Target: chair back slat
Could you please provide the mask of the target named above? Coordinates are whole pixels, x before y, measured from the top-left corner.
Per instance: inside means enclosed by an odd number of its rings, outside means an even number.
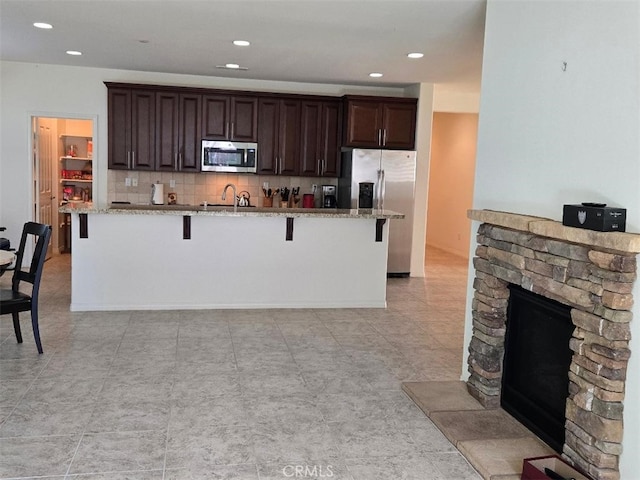
[[[51,234],[51,226],[28,221],[24,226],[19,247],[17,253],[14,273],[12,281],[12,288],[18,291],[20,282],[24,281],[31,284],[36,288],[38,286]],[[22,270],[21,267],[24,257],[26,244],[30,236],[35,237],[36,241],[30,265],[28,270]]]

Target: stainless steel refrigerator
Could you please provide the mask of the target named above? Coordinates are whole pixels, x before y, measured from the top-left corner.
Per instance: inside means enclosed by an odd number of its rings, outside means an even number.
[[[341,175],[338,181],[338,208],[358,208],[359,184],[363,182],[374,182],[374,192],[373,207],[398,212],[405,215],[405,219],[392,219],[388,221],[389,235],[388,276],[408,276],[410,271],[416,167],[416,151],[357,149],[342,151]]]

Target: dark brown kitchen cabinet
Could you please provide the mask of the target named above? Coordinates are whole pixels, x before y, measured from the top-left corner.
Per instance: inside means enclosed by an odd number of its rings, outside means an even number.
[[[341,102],[337,101],[301,101],[301,123],[300,136],[301,140],[300,153],[300,175],[334,177],[339,176],[340,143],[341,125]]]
[[[200,155],[201,95],[158,91],[156,95],[157,141],[156,146],[156,162],[155,169],[159,171],[189,171],[196,172],[200,170]]]
[[[258,162],[257,173],[262,174],[293,175],[299,175],[299,137],[301,101],[296,99],[281,99],[275,98],[261,98],[258,103]]]
[[[155,92],[141,89],[111,88],[108,91],[108,167],[112,169],[155,170]]]
[[[417,106],[417,99],[380,97],[364,97],[346,96],[345,100],[346,118],[344,133],[344,146],[366,148],[404,149],[410,150],[414,149]]]
[[[202,109],[202,138],[214,140],[227,140],[249,142],[257,142],[258,97],[220,94],[218,95],[204,95]]]

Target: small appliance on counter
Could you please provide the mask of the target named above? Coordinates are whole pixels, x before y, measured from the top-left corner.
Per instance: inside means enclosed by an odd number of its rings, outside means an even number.
[[[603,232],[609,232],[614,231],[621,232],[625,232],[626,226],[626,208],[609,207],[604,203],[584,202],[580,204],[568,205],[563,205],[563,214],[562,225],[586,229]]]
[[[322,204],[323,208],[337,208],[337,197],[336,195],[337,191],[337,187],[333,185],[322,185]]]
[[[372,209],[373,207],[374,187],[374,183],[370,182],[360,182],[359,185],[358,208],[361,209]]]
[[[158,181],[151,185],[151,204],[156,205],[164,205],[164,185]]]

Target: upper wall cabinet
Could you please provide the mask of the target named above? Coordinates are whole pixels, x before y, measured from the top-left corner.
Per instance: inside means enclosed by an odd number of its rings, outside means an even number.
[[[258,173],[275,175],[337,177],[340,172],[340,148],[344,147],[414,150],[417,99],[348,95],[340,98],[327,96],[230,91],[188,87],[180,87],[104,82],[108,89],[108,166],[112,169],[200,172],[201,139],[258,142]]]
[[[201,154],[200,145],[201,109],[202,97],[198,94],[178,93],[159,91],[156,95],[156,123],[157,127],[156,134],[157,141],[156,146],[156,170],[163,171],[187,171],[196,172],[200,170],[200,158]]]
[[[261,98],[259,102],[258,163],[257,173],[262,174],[293,175],[299,175],[299,140],[301,100],[273,97],[271,98]]]
[[[300,175],[309,176],[316,176],[335,177],[339,176],[340,143],[341,127],[341,103],[338,99],[331,101],[302,101],[301,105],[300,152]]]
[[[346,119],[344,131],[344,146],[366,148],[405,149],[410,150],[414,149],[417,105],[417,99],[386,97],[372,97],[344,96],[345,103]]]
[[[110,88],[108,92],[108,166],[112,169],[155,170],[155,132],[156,128],[155,119],[155,91],[124,88]]]
[[[216,95],[203,95],[202,138],[214,140],[225,140],[249,142],[257,142],[258,97],[216,94]]]

